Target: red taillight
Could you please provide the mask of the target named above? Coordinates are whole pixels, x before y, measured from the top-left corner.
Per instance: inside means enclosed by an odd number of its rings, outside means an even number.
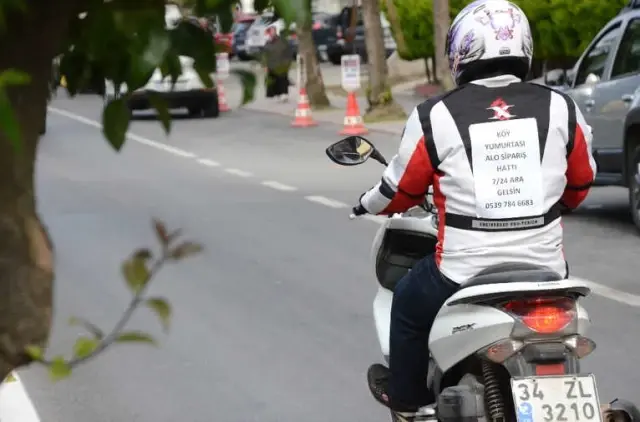
[[[508,301],[503,307],[506,311],[515,316],[525,325],[532,330],[538,333],[545,334],[551,334],[559,331],[563,329],[572,322],[575,317],[575,300],[564,297],[542,297],[537,298]]]
[[[536,375],[540,376],[559,375],[565,375],[565,368],[564,363],[556,363],[554,364],[539,364],[535,365],[535,371]]]
[[[322,29],[323,26],[321,22],[315,22],[312,27],[313,30],[317,30]]]

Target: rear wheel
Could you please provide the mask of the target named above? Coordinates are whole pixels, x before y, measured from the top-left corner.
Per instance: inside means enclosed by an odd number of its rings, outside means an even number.
[[[629,180],[628,187],[629,185],[629,196],[630,210],[632,217],[632,219],[637,229],[640,231],[640,146],[636,146],[630,153],[629,158],[628,174]]]

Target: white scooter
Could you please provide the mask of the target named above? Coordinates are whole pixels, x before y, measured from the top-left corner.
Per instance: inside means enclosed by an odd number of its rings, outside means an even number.
[[[601,407],[594,375],[580,372],[580,359],[590,354],[597,345],[586,335],[590,324],[589,316],[578,300],[590,293],[589,287],[579,280],[565,279],[547,268],[514,262],[490,267],[461,285],[461,289],[447,301],[438,314],[428,341],[432,364],[428,376],[429,387],[438,397],[435,410],[420,420],[435,420],[445,422],[491,421],[546,422],[567,422],[640,421],[640,413],[633,404],[618,399]],[[421,259],[435,252],[437,240],[438,214],[433,205],[426,199],[421,209],[393,215],[382,224],[373,241],[372,257],[379,286],[373,305],[375,324],[382,353],[388,362],[391,306],[395,284]],[[333,162],[346,166],[359,165],[372,158],[386,166],[387,161],[366,138],[351,136],[332,145],[325,151]]]

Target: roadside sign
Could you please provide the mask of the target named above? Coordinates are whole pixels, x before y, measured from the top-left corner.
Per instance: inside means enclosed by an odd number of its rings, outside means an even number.
[[[341,59],[341,73],[342,87],[345,91],[350,92],[355,91],[361,88],[360,73],[360,55],[343,55]]]
[[[217,65],[216,69],[217,77],[223,80],[228,78],[230,71],[230,65],[228,53],[217,53],[216,55]]]

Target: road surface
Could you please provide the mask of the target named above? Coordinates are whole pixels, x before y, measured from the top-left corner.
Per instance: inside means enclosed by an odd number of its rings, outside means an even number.
[[[388,414],[369,397],[364,375],[369,364],[380,359],[370,308],[376,288],[368,253],[377,223],[365,220],[349,222],[347,205],[378,180],[381,168],[373,162],[358,168],[341,168],[328,161],[323,149],[337,138],[338,127],[326,124],[314,129],[291,129],[289,118],[238,110],[216,119],[175,119],[172,136],[167,139],[154,119],[136,120],[131,131],[135,136],[118,156],[103,141],[98,124],[101,102],[91,96],[70,101],[63,98],[53,101],[48,132],[42,141],[38,158],[38,204],[55,240],[57,257],[56,314],[50,353],[68,352],[78,331],[65,325],[70,315],[84,316],[107,328],[115,322],[130,297],[119,275],[119,263],[136,247],[154,244],[149,218],[156,216],[207,246],[203,255],[165,269],[154,283],[151,294],[169,297],[175,313],[170,334],[164,337],[154,317],[141,310],[130,327],[150,330],[162,343],[160,348],[120,345],[74,373],[71,379],[52,385],[40,368],[20,372],[22,380],[43,422],[210,422],[385,421]],[[636,234],[626,210],[626,193],[620,189],[597,189],[580,211],[566,219],[566,252],[574,274],[616,289],[584,300],[593,319],[593,336],[599,349],[584,362],[584,370],[596,371],[602,400],[622,396],[637,401],[640,376],[634,363],[640,342],[639,311],[640,237]],[[391,153],[398,141],[380,133],[370,137],[385,153]]]

